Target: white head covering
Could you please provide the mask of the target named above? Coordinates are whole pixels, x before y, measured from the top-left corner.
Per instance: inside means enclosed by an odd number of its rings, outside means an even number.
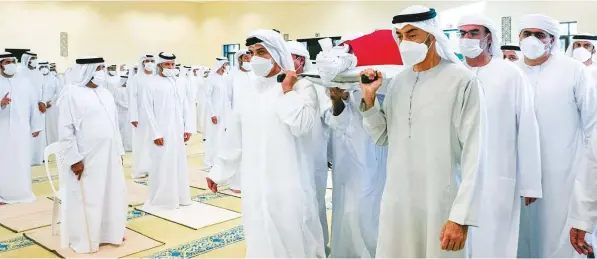
[[[494,22],[488,17],[480,14],[474,15],[469,15],[461,17],[461,18],[458,24],[458,27],[465,25],[480,25],[486,27],[490,31],[492,40],[491,47],[489,50],[490,55],[499,57],[502,56],[501,47],[501,43],[502,39],[501,30],[497,28]]]
[[[248,39],[252,38],[256,38],[262,41],[251,45],[262,44],[267,50],[274,60],[282,69],[287,71],[289,70],[294,71],[294,64],[290,53],[281,34],[275,31],[271,30],[257,30],[252,32],[248,35]]]
[[[145,75],[144,68],[143,62],[146,60],[155,60],[155,57],[151,54],[147,54],[140,57],[137,67],[138,66],[137,74],[140,75]],[[157,69],[154,69],[153,74],[156,74]]]
[[[580,33],[582,34],[578,34],[573,37],[571,42],[566,51],[565,54],[570,57],[573,57],[573,47],[574,43],[581,41],[585,41],[590,42],[596,49],[597,47],[597,40],[585,39],[574,39],[574,37],[579,36],[586,36],[595,37],[595,35],[588,33]]]
[[[23,53],[21,57],[21,63],[23,67],[28,67],[30,61],[32,57],[37,57],[37,55],[38,54],[27,51],[28,52]]]
[[[1,62],[7,59],[13,59],[16,63],[16,58],[12,53],[8,52],[4,52],[0,53],[0,62]]]
[[[312,69],[312,63],[310,59],[310,54],[307,49],[302,43],[295,41],[287,41],[286,44],[291,54],[293,54],[298,56],[305,57],[305,60],[304,71],[311,71]]]
[[[210,76],[216,74],[218,73],[216,72],[226,64],[230,62],[225,58],[223,57],[218,57],[220,58],[216,58],[216,62],[213,67],[212,67],[210,72]]]
[[[438,17],[437,17],[426,20],[414,22],[410,22],[398,23],[394,24],[394,28],[400,29],[407,25],[411,25],[421,29],[433,35],[436,40],[435,44],[437,53],[444,59],[458,64],[462,64],[462,63],[455,54],[455,52],[450,45],[449,40],[442,30]],[[402,11],[399,15],[405,15],[425,13],[431,10],[427,7],[420,5],[415,5],[407,8]],[[397,35],[394,32],[394,36],[397,43],[399,42]]]
[[[157,57],[156,62],[156,64],[160,64],[165,63],[169,61],[173,61],[176,62],[176,57],[174,54],[170,53],[160,52]]]
[[[99,57],[84,57],[84,58],[76,60],[76,64],[73,69],[73,73],[72,84],[79,86],[85,86],[92,78],[94,73],[99,66],[105,65],[103,58]]]
[[[243,55],[246,55],[248,53],[248,49],[241,49],[235,53],[234,56],[235,63],[234,67],[238,70],[240,70],[241,65],[239,61],[238,63],[239,58]]]
[[[551,48],[551,53],[556,54],[560,49],[560,44],[559,40],[560,36],[559,22],[551,17],[541,14],[528,14],[522,16],[520,22],[520,32],[525,29],[534,28],[543,30],[550,34],[554,37],[554,42]]]

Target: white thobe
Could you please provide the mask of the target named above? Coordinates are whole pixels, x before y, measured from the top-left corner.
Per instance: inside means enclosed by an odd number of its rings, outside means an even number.
[[[229,94],[231,106],[232,110],[238,109],[238,105],[242,107],[240,103],[243,101],[247,101],[245,92],[252,82],[254,81],[255,77],[254,73],[250,72],[244,72],[238,69],[236,69],[230,73],[228,83]],[[234,190],[241,190],[241,178],[240,173],[236,173],[233,178],[230,182],[230,188]]]
[[[65,190],[61,208],[61,244],[62,248],[71,247],[76,253],[87,253],[98,251],[99,244],[106,243],[118,245],[122,243],[126,225],[127,205],[125,181],[121,160],[124,153],[118,128],[118,115],[114,100],[110,92],[104,88],[91,88],[84,86],[71,85],[69,90],[63,97],[59,106],[59,137],[64,149],[62,153],[64,160],[61,177],[64,182]],[[80,182],[69,167],[79,161],[83,161],[84,169]]]
[[[208,114],[207,107],[207,98],[206,87],[207,89],[206,79],[202,76],[198,78],[196,83],[197,93],[196,97],[197,109],[197,116],[198,132],[202,133],[203,140],[205,139],[207,134],[206,132],[206,128],[208,117],[207,112]]]
[[[149,124],[142,99],[142,95],[145,90],[150,87],[150,84],[152,76],[141,73],[129,78],[127,84],[127,88],[129,92],[129,116],[130,122],[138,122],[138,126],[133,128],[133,166],[131,174],[133,178],[145,177],[152,168],[150,153],[150,149],[153,144],[153,140],[151,134]]]
[[[206,129],[209,138],[206,139],[205,152],[205,164],[208,166],[213,166],[214,160],[217,156],[218,150],[221,145],[220,142],[223,138],[226,128],[227,115],[230,113],[231,107],[229,86],[227,81],[227,77],[214,73],[209,76],[207,80],[206,97],[208,113]],[[217,119],[217,124],[213,124],[211,120],[214,115]]]
[[[3,108],[0,108],[0,143],[5,148],[0,149],[0,164],[1,166],[0,175],[0,202],[7,203],[31,202],[36,199],[31,187],[31,151],[32,133],[40,131],[43,129],[38,108],[38,96],[31,90],[33,87],[28,79],[20,74],[16,74],[13,78],[6,78],[0,75],[0,100],[7,94],[13,101]]]
[[[20,67],[19,73],[20,73],[30,80],[38,102],[45,102],[43,98],[44,78],[40,71],[36,69],[32,70],[26,67]],[[45,148],[46,140],[45,136],[45,132],[42,132],[39,137],[35,137],[31,142],[31,165],[41,165],[43,162],[43,152]],[[45,125],[45,120],[46,114],[42,114],[38,108],[38,112],[41,114],[40,118],[42,125]]]
[[[192,126],[189,122],[190,107],[187,96],[187,89],[185,84],[176,84],[176,79],[156,75],[151,78],[148,86],[143,93],[144,110],[148,119],[151,136],[151,142],[150,153],[153,166],[149,174],[149,187],[148,198],[145,205],[170,209],[174,209],[180,206],[190,205],[191,201],[190,189],[187,172],[186,155],[184,140],[184,132],[192,133]],[[156,146],[152,141],[163,137],[163,146]]]
[[[248,87],[242,102],[231,117],[222,148],[208,177],[218,184],[226,183],[233,177],[238,168],[241,175],[243,196],[242,202],[243,223],[248,257],[272,258],[295,257],[306,258],[325,257],[321,225],[319,220],[314,177],[313,173],[313,159],[310,132],[317,115],[315,108],[316,94],[312,85],[303,80],[296,83],[292,91],[284,94],[275,76],[271,78],[258,78]]]
[[[375,106],[363,113],[363,125],[378,145],[388,145],[387,178],[381,204],[378,244],[375,256],[382,258],[397,257],[463,257],[464,251],[441,251],[439,236],[443,226],[448,220],[458,224],[475,226],[479,223],[477,217],[480,200],[481,178],[485,120],[485,105],[480,84],[471,72],[461,65],[442,60],[439,65],[429,70],[418,73],[409,68],[397,75],[390,83],[382,107],[376,99]]]
[[[327,109],[326,120],[332,130],[332,162],[334,166],[332,170],[333,188],[332,202],[333,206],[332,217],[332,250],[331,257],[338,258],[375,258],[376,252],[381,198],[386,178],[385,174],[387,154],[387,147],[377,146],[365,130],[363,126],[363,119],[358,109],[363,94],[359,91],[352,91],[344,109],[338,116],[334,116],[331,110]]]
[[[514,64],[499,57],[495,57],[486,66],[470,69],[477,75],[483,86],[485,95],[487,114],[487,131],[486,170],[483,176],[483,189],[482,200],[479,216],[479,228],[470,228],[469,241],[466,249],[470,252],[469,256],[477,258],[515,258],[517,253],[521,203],[521,197],[542,198],[541,179],[541,165],[539,135],[531,86],[521,70]]]
[[[180,77],[176,80],[176,84],[185,87],[185,97],[187,102],[189,106],[189,115],[187,119],[189,133],[197,133],[197,116],[195,106],[196,91],[191,84],[190,78],[185,75]]]
[[[124,86],[113,86],[113,93],[118,113],[119,123],[119,129],[122,137],[122,141],[125,152],[129,152],[133,150],[132,141],[132,135],[133,125],[131,125],[129,117],[129,100],[128,89]]]
[[[326,115],[329,113],[328,110],[331,106],[331,100],[326,94],[326,90],[323,86],[317,85],[313,85],[317,96],[316,107],[316,114],[318,115],[315,120],[311,134],[312,134],[312,143],[314,150],[314,168],[317,199],[320,221],[322,228],[324,241],[326,252],[326,256],[330,254],[329,243],[329,230],[327,216],[327,208],[325,198],[327,190],[328,170],[329,172],[328,161],[328,147],[330,131],[329,127],[325,122]]]
[[[51,144],[58,141],[58,112],[57,101],[61,91],[62,87],[60,80],[55,76],[50,75],[45,77],[47,83],[44,90],[45,94],[51,105],[51,107],[47,108],[46,115],[46,127],[45,129],[47,145]]]
[[[518,64],[528,78],[533,88],[536,112],[540,135],[543,197],[530,206],[522,207],[518,257],[571,257],[576,253],[569,241],[569,232],[570,226],[566,224],[571,196],[576,175],[585,169],[586,157],[595,156],[588,150],[597,110],[596,92],[593,79],[584,65],[570,58],[560,54],[551,56],[543,65],[531,67],[523,63]]]

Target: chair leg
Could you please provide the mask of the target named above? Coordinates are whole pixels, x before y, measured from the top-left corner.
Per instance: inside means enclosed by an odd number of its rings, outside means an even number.
[[[59,209],[60,203],[58,197],[55,195],[53,198],[54,203],[53,204],[52,223],[52,234],[53,236],[57,236],[59,233],[58,234],[57,222],[58,224]]]

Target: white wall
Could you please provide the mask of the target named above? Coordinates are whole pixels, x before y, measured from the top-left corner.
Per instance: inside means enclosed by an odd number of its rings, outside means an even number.
[[[104,56],[111,63],[135,63],[140,55],[147,52],[167,51],[176,53],[181,63],[212,65],[215,57],[222,55],[222,44],[243,43],[250,30],[265,28],[276,28],[290,35],[290,39],[315,37],[315,33],[325,36],[341,36],[391,27],[391,18],[409,5],[423,4],[437,9],[445,25],[455,25],[460,15],[472,12],[484,12],[500,25],[502,16],[512,16],[512,35],[515,42],[517,38],[518,20],[524,13],[544,13],[562,21],[579,21],[579,32],[597,32],[596,1],[358,1],[299,1],[185,2],[147,2],[143,1],[127,2],[102,1],[88,2],[68,2],[45,1],[41,2],[0,2],[0,36],[0,48],[30,48],[39,54],[41,59],[47,59],[58,63],[59,69],[63,69],[78,57],[92,55]],[[60,32],[69,32],[69,59],[60,58],[59,38]]]

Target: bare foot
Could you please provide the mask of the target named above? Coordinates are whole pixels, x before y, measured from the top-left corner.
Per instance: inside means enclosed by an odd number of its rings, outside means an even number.
[[[124,236],[122,240],[123,242],[127,240],[126,239]]]
[[[6,205],[8,203],[0,202],[0,205]]]
[[[231,189],[232,192],[238,194],[242,193],[240,192],[242,191],[238,190]]]

